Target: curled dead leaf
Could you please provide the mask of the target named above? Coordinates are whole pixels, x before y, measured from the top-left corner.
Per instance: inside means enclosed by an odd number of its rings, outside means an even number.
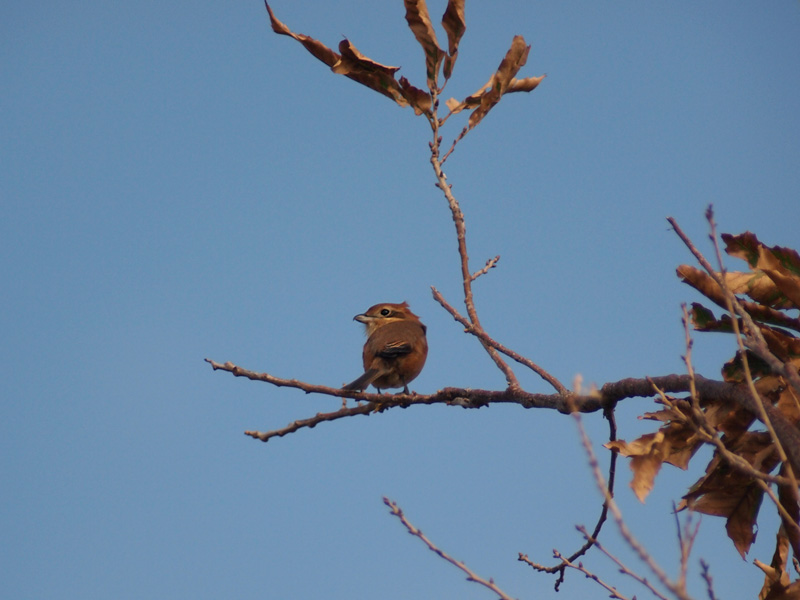
[[[448,53],[444,60],[443,74],[446,80],[451,77],[457,57],[460,40],[466,30],[466,26],[464,14],[464,0],[449,0],[444,14],[442,20],[442,25],[446,32],[448,37]]]
[[[690,488],[679,508],[690,507],[697,512],[726,518],[726,532],[743,559],[756,537],[756,521],[763,497],[763,491],[750,476],[731,468],[716,452],[706,470],[706,474]],[[769,434],[762,432],[746,432],[734,442],[726,445],[730,451],[745,459],[755,469],[764,473],[770,473],[780,461]]]
[[[511,81],[517,73],[526,63],[530,49],[522,36],[515,36],[506,55],[500,64],[496,72],[485,87],[480,95],[480,103],[469,117],[469,129],[474,128],[499,101],[507,89]]]
[[[608,442],[604,447],[618,452],[622,455],[631,458],[630,467],[633,473],[633,477],[629,485],[642,503],[653,487],[655,478],[664,462],[664,454],[663,450],[664,434],[660,431],[652,434],[647,434],[630,443],[620,440]]]
[[[406,18],[409,27],[422,47],[425,54],[427,85],[430,90],[437,89],[438,72],[445,52],[439,47],[425,0],[405,0]]]
[[[312,55],[330,67],[339,61],[340,57],[338,54],[317,40],[306,35],[294,33],[283,23],[276,18],[268,3],[264,2],[270,18],[272,28],[275,33],[289,36],[300,42]]]
[[[793,249],[777,246],[769,247],[765,245],[750,231],[739,235],[722,234],[722,238],[726,245],[726,252],[730,255],[745,260],[752,269],[763,271],[772,281],[780,292],[782,297],[779,302],[770,305],[776,308],[800,308],[800,254]]]
[[[417,115],[431,110],[430,94],[415,87],[403,78],[399,81],[395,78],[399,67],[384,65],[365,56],[347,39],[340,41],[338,53],[319,41],[309,36],[293,32],[275,16],[269,4],[265,2],[273,30],[277,33],[291,37],[302,44],[312,55],[330,67],[333,72],[347,77],[393,100],[400,106],[411,106]]]

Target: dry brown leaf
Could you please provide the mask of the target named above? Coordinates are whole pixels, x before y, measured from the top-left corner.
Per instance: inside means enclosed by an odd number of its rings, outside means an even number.
[[[500,64],[496,72],[492,77],[480,97],[480,104],[469,117],[469,129],[474,128],[499,101],[507,89],[512,79],[526,62],[530,49],[522,36],[515,36],[506,55]]]
[[[488,82],[481,87],[478,91],[461,101],[451,98],[445,102],[452,114],[460,112],[465,109],[470,109],[480,105],[482,100],[491,89],[496,75],[493,75]],[[530,92],[546,77],[544,76],[532,77],[521,79],[512,78],[507,88],[504,93],[523,92]]]
[[[544,79],[545,75],[535,77],[529,77],[521,79],[512,78],[506,91],[506,93],[521,92],[529,92],[536,88]]]
[[[788,362],[795,358],[800,357],[800,339],[793,336],[782,330],[761,325],[760,330],[771,352],[777,356],[781,361]]]
[[[442,20],[442,25],[446,32],[448,37],[448,54],[444,59],[444,63],[443,74],[446,80],[450,78],[457,58],[459,41],[465,32],[466,28],[464,13],[464,0],[449,0],[444,14]]]
[[[785,587],[777,586],[768,590],[766,595],[762,595],[764,592],[763,588],[758,600],[800,600],[800,581],[796,581]]]
[[[339,45],[339,50],[341,54],[340,60],[331,68],[335,73],[346,75],[353,72],[375,73],[392,78],[399,69],[399,67],[388,66],[376,62],[361,54],[349,40],[343,39]]]
[[[422,47],[426,58],[426,75],[428,88],[433,91],[438,88],[438,72],[445,52],[439,47],[426,4],[425,0],[405,0],[406,17],[409,27]]]
[[[736,294],[745,294],[755,301],[766,306],[777,308],[787,308],[785,296],[772,279],[762,270],[746,272],[730,272],[726,274],[726,284],[731,291]]]
[[[755,268],[758,261],[758,247],[762,244],[752,232],[747,231],[738,235],[726,234],[724,233],[720,235],[726,245],[725,252],[731,256],[747,261],[751,268]]]
[[[283,23],[276,18],[269,5],[265,2],[273,29],[276,33],[289,36],[298,41],[315,57],[329,66],[334,73],[341,74],[386,96],[401,106],[411,106],[417,114],[429,111],[431,103],[429,94],[413,86],[406,80],[404,84],[394,78],[399,67],[387,66],[372,60],[360,53],[350,41],[346,39],[339,43],[339,54],[317,40],[306,35],[294,33]]]
[[[760,271],[756,273],[728,273],[726,281],[734,293],[745,293],[762,303],[741,301],[742,306],[756,320],[800,331],[800,321],[770,306],[777,304],[785,303],[786,300],[781,291],[764,273]],[[727,310],[727,304],[721,289],[717,284],[706,272],[689,265],[680,265],[676,271],[677,275],[686,283],[696,289],[719,306]],[[698,320],[702,323],[703,319],[695,319],[695,325],[698,330],[708,331],[721,330],[717,327],[698,326]],[[706,316],[712,316],[709,310]]]
[[[666,423],[655,433],[646,434],[630,443],[621,440],[607,443],[606,447],[632,459],[630,466],[634,476],[630,484],[640,501],[643,501],[652,489],[655,478],[664,462],[684,470],[687,469],[690,461],[703,442],[697,435],[694,429],[686,420],[691,414],[691,407],[688,401],[672,399],[675,409],[669,408],[651,413],[647,413],[641,418],[660,421]],[[730,411],[730,407],[721,403],[716,403],[706,408],[709,423],[713,426],[725,419]]]
[[[647,434],[630,443],[620,440],[612,441],[605,444],[606,448],[617,451],[624,456],[631,457],[630,467],[633,472],[633,477],[629,485],[642,503],[653,487],[655,477],[660,470],[663,460],[661,445],[664,436],[659,432],[654,434]]]
[[[751,272],[728,272],[725,276],[725,282],[729,290],[735,294],[746,294],[754,300],[767,306],[774,306],[782,297],[781,293],[772,280],[762,271]],[[692,286],[721,307],[727,307],[722,290],[713,278],[704,271],[689,265],[680,265],[676,271],[679,277],[686,283]]]
[[[401,91],[417,115],[424,113],[430,112],[432,105],[432,101],[430,93],[411,85],[405,77],[401,77],[399,81]]]
[[[768,275],[791,303],[793,308],[800,308],[800,257],[797,252],[791,249],[776,246],[769,248],[762,246],[759,253],[758,267]]]
[[[475,93],[467,97],[463,101],[459,101],[454,98],[447,99],[446,104],[452,113],[455,114],[465,109],[473,108],[480,105],[481,98],[483,95],[490,87],[494,78],[494,73],[486,84],[485,84]]]
[[[724,441],[729,445],[733,443],[748,430],[755,420],[753,413],[740,406],[731,403],[723,406],[728,410],[714,425],[718,430],[724,434]]]
[[[782,523],[781,532],[785,533],[790,546],[791,547],[795,557],[800,556],[800,532],[793,524],[800,524],[800,508],[796,499],[797,490],[792,490],[790,486],[779,486],[778,491],[778,498],[781,505],[794,523],[788,523],[782,519]],[[788,470],[785,464],[782,464],[779,473],[782,476],[788,476]]]
[[[751,268],[763,270],[772,280],[783,295],[783,301],[779,304],[771,304],[777,308],[800,308],[800,255],[793,249],[778,246],[766,247],[751,231],[738,235],[722,234],[722,238],[726,245],[726,252],[730,255],[747,261]]]
[[[373,61],[359,52],[349,40],[344,39],[339,43],[340,60],[330,68],[335,73],[344,75],[394,100],[403,107],[409,105],[400,89],[400,85],[394,77],[399,68],[385,65]]]
[[[792,424],[796,426],[800,421],[800,401],[795,390],[790,386],[786,386],[782,377],[775,377],[775,379],[780,381],[782,387],[779,396],[777,406],[783,415]]]
[[[725,306],[724,297],[720,288],[714,280],[704,271],[690,265],[681,265],[676,269],[676,273],[681,280],[698,290],[702,294],[718,305]]]
[[[735,508],[727,515],[726,532],[743,560],[757,536],[756,520],[763,496],[761,489],[754,485],[746,488],[741,496],[736,499]],[[698,512],[706,512],[697,507]]]
[[[692,493],[688,494],[679,507],[681,509],[688,505],[694,510],[701,513],[726,518],[726,532],[743,559],[756,537],[755,527],[757,514],[764,494],[759,487],[750,480],[740,480],[720,482],[718,477],[713,477],[713,473],[696,493],[701,494],[697,500],[691,500]]]
[[[765,574],[765,579],[763,587],[759,594],[759,600],[773,600],[779,598],[785,599],[793,597],[785,595],[791,584],[789,575],[787,571],[790,544],[782,528],[777,535],[775,551],[770,566],[758,560],[753,561]]]
[[[690,488],[679,508],[689,506],[697,512],[726,518],[726,532],[743,559],[756,537],[755,528],[756,520],[763,496],[761,488],[748,476],[732,468],[716,453],[707,467],[705,475]],[[748,432],[726,445],[730,451],[747,460],[755,469],[765,473],[771,472],[779,461],[777,454],[769,434],[762,432]]]
[[[275,33],[289,36],[300,42],[309,52],[321,61],[331,67],[339,60],[340,56],[335,52],[317,40],[308,36],[301,34],[296,34],[289,29],[286,25],[277,19],[266,1],[265,3],[270,19],[272,28]]]
[[[449,110],[454,114],[461,111],[464,107],[463,108],[462,103],[454,98],[449,98],[445,103]]]
[[[725,381],[731,383],[745,383],[747,379],[741,352],[738,350],[734,358],[724,364],[721,372]],[[745,353],[750,373],[754,379],[770,375],[772,372],[768,364],[762,359],[748,349]],[[725,319],[729,322],[729,319]]]

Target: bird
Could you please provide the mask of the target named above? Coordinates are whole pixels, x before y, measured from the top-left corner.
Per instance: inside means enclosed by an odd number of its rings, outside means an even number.
[[[411,312],[407,302],[397,303],[380,303],[369,308],[366,312],[356,315],[353,319],[365,325],[367,340],[363,348],[364,374],[341,389],[362,391],[372,384],[379,392],[391,388],[403,388],[403,393],[409,394],[408,384],[419,375],[425,363],[428,350],[426,335],[427,328],[415,314]]]

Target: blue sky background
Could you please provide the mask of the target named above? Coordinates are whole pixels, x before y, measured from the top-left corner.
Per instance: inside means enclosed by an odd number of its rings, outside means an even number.
[[[430,360],[412,387],[422,394],[447,386],[502,388],[505,381],[480,348],[431,298],[430,285],[460,306],[458,260],[452,222],[428,164],[426,121],[329,70],[291,39],[273,34],[262,3],[201,2],[89,2],[5,2],[0,7],[0,125],[2,401],[0,424],[0,595],[7,598],[362,598],[491,597],[405,532],[380,501],[387,494],[440,546],[518,598],[553,598],[552,581],[516,561],[518,551],[547,564],[553,547],[568,553],[581,544],[573,525],[594,523],[600,504],[571,418],[503,405],[474,411],[443,407],[419,407],[321,425],[263,445],[241,434],[246,429],[270,430],[339,405],[339,401],[234,378],[209,368],[204,357],[321,384],[338,385],[359,375],[362,333],[351,317],[376,302],[408,300],[429,328]],[[500,253],[500,266],[476,283],[476,303],[488,332],[570,384],[577,373],[589,384],[683,371],[680,303],[699,299],[673,272],[691,257],[664,220],[671,215],[708,252],[705,206],[713,202],[721,231],[753,231],[767,243],[797,247],[800,216],[800,5],[796,2],[608,3],[467,2],[467,30],[446,96],[465,97],[487,81],[517,33],[533,45],[523,76],[549,75],[534,93],[509,95],[460,145],[445,167],[465,212],[473,268]],[[344,34],[365,54],[424,86],[423,57],[397,2],[275,2],[272,8],[289,27],[335,47]],[[765,503],[761,535],[745,563],[725,537],[722,519],[704,518],[693,564],[693,592],[703,597],[696,559],[709,561],[720,597],[755,597],[763,579],[751,559],[771,560],[775,511]],[[633,530],[673,574],[678,550],[670,506],[703,471],[707,452],[685,474],[667,466],[644,506],[633,499],[624,462],[617,494]],[[713,378],[734,350],[732,339],[697,336],[694,355],[698,371]],[[651,428],[635,419],[653,402],[633,399],[619,409],[620,436],[628,440]],[[594,553],[583,561],[627,594],[647,595]],[[572,572],[557,598],[606,597],[601,589]],[[599,452],[606,429],[599,414],[584,419]],[[542,380],[518,371],[527,390],[550,392]],[[444,130],[445,144],[458,134],[467,117],[461,114]],[[606,526],[607,545],[628,558],[613,527]],[[447,3],[429,2],[435,22]]]

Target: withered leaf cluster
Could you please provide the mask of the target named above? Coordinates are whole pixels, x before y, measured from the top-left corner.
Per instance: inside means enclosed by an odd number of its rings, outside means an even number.
[[[702,398],[665,398],[665,409],[642,416],[661,423],[658,430],[631,442],[617,441],[609,443],[608,447],[630,458],[633,475],[631,487],[642,502],[653,487],[655,477],[664,462],[685,469],[697,449],[712,436],[720,440],[724,450],[716,450],[703,475],[683,497],[680,508],[690,507],[697,512],[726,518],[726,532],[743,558],[756,538],[758,512],[764,496],[764,488],[745,468],[737,468],[729,456],[737,457],[757,473],[800,476],[782,461],[773,436],[759,425],[754,411],[740,405]],[[699,303],[693,304],[690,313],[693,327],[698,331],[731,333],[745,330],[743,319],[733,322],[731,308],[719,280],[733,293],[762,335],[771,353],[786,366],[800,367],[800,320],[796,317],[800,304],[800,255],[790,248],[765,246],[751,232],[738,235],[722,234],[727,254],[746,261],[748,269],[740,272],[715,273],[717,280],[706,272],[688,265],[677,268],[678,276],[727,313],[719,317],[709,308]],[[775,408],[794,428],[800,423],[800,399],[797,390],[750,348],[738,352],[722,369],[723,378],[728,382],[745,385],[748,371],[760,401]],[[788,598],[788,580],[785,576],[788,547],[800,556],[800,536],[798,532],[798,494],[795,486],[778,485],[779,505],[784,509],[775,558],[771,566],[762,565],[767,575],[763,598]]]
[[[315,57],[330,67],[334,73],[341,74],[393,100],[402,107],[410,106],[419,115],[433,116],[433,101],[443,89],[444,82],[440,86],[440,76],[446,82],[452,76],[458,54],[459,43],[466,30],[464,11],[464,0],[449,0],[441,22],[448,39],[447,50],[440,48],[425,0],[404,0],[408,25],[424,52],[426,69],[426,89],[412,85],[405,76],[396,77],[399,67],[387,66],[362,55],[348,39],[343,39],[339,44],[337,52],[310,36],[293,32],[275,16],[270,6],[265,2],[274,32],[295,38]],[[496,71],[485,85],[462,101],[452,98],[445,103],[452,114],[471,109],[467,130],[475,127],[498,102],[505,93],[531,91],[543,80],[544,76],[516,79],[517,72],[525,65],[530,48],[522,36],[515,36],[509,50]]]

